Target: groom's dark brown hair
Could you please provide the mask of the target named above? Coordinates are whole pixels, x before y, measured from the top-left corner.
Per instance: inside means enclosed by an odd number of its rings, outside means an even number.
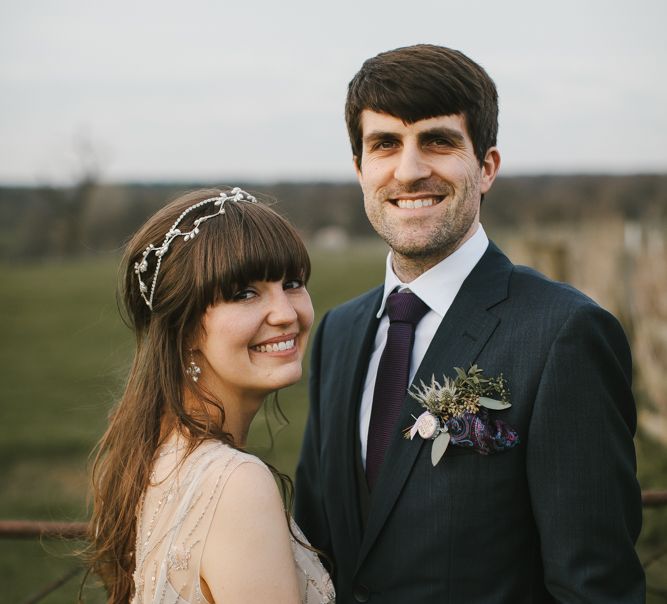
[[[361,114],[364,109],[388,114],[401,119],[407,124],[438,116],[463,114],[475,154],[481,166],[488,148],[496,145],[498,125],[498,99],[495,84],[483,68],[459,51],[435,45],[420,44],[388,51],[366,60],[349,84],[345,110],[345,116],[353,154],[358,167],[361,163],[362,147]]]

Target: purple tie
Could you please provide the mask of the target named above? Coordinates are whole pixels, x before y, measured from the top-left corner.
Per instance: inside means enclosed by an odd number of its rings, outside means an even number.
[[[401,408],[407,392],[412,348],[414,341],[415,327],[430,308],[412,292],[396,292],[389,295],[386,306],[390,322],[386,344],[379,363],[373,398],[367,445],[366,474],[369,487],[372,491],[376,481],[390,441],[400,414]]]

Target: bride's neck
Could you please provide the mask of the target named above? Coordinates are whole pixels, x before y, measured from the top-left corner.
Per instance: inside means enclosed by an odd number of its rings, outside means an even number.
[[[186,390],[184,394],[184,405],[186,412],[196,417],[204,417],[207,413],[212,421],[220,425],[223,431],[231,435],[235,446],[244,447],[247,441],[250,425],[262,404],[263,398],[253,396],[243,400],[236,400],[230,397],[219,398],[222,402],[224,414],[224,423],[220,415],[220,411],[216,406],[203,402],[198,401],[190,391]],[[171,434],[178,424],[177,418],[169,411],[162,417],[160,435],[161,440],[165,439]]]

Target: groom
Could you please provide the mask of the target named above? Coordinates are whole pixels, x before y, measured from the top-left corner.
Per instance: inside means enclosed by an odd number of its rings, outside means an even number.
[[[390,247],[384,284],[331,311],[323,318],[313,345],[310,413],[296,479],[296,519],[310,541],[331,560],[339,602],[480,604],[577,603],[643,603],[644,575],[634,549],[641,523],[641,504],[634,455],[635,407],[630,387],[631,363],[627,341],[617,321],[583,294],[525,267],[515,266],[488,238],[480,222],[480,205],[498,173],[496,86],[484,70],[462,53],[438,46],[420,45],[386,52],[366,61],[348,87],[346,119],[367,217]],[[425,410],[407,391],[408,385],[456,378],[455,366],[467,370],[475,363],[488,379],[503,375],[509,387],[509,408],[470,408],[465,421],[448,423],[442,439],[427,426],[410,440],[403,434]],[[434,466],[431,451],[451,438],[443,456]]]

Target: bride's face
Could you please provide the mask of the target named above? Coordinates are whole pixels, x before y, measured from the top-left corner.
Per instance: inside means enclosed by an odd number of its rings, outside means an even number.
[[[302,361],[306,348],[308,336],[313,322],[313,309],[310,297],[303,283],[297,280],[253,282],[246,288],[236,293],[232,300],[221,302],[209,308],[203,318],[203,332],[196,348],[196,359],[202,370],[200,383],[223,401],[232,399],[241,400],[250,397],[262,397],[280,388],[293,384],[302,377]]]

